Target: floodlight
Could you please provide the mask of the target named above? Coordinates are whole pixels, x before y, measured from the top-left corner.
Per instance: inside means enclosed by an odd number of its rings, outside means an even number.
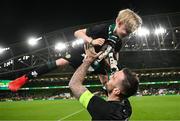
[[[156,28],[154,32],[154,34],[158,35],[162,35],[162,34],[166,33],[166,29],[162,27],[158,27],[160,28]]]
[[[55,50],[61,51],[66,49],[67,45],[64,43],[60,42],[55,45]]]
[[[38,41],[42,39],[42,37],[37,38],[33,37],[32,37],[28,39],[28,44],[32,46],[33,46],[37,45]]]
[[[141,37],[146,36],[148,36],[150,33],[149,29],[148,29],[145,27],[140,27],[137,31],[137,35]]]

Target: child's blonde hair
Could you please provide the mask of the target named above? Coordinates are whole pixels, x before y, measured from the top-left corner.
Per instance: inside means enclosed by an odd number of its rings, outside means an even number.
[[[126,9],[119,11],[119,13],[116,19],[120,21],[125,24],[125,25],[130,32],[133,32],[141,26],[142,22],[142,20],[140,16],[138,15],[133,11],[129,9]]]

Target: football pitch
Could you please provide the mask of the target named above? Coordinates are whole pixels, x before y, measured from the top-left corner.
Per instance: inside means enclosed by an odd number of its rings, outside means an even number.
[[[14,120],[18,121],[21,120],[30,121],[34,120],[38,121],[42,120],[61,121],[67,121],[74,120],[89,121],[92,119],[91,118],[87,111],[81,105],[77,100],[72,100],[69,99],[65,100],[47,100],[25,101],[4,102],[0,102],[0,119],[1,121]],[[130,98],[133,110],[133,113],[130,120],[157,120],[180,120],[180,95],[175,95],[177,96],[135,96]]]

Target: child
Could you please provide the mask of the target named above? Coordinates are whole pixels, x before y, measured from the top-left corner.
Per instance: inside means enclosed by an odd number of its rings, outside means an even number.
[[[74,32],[75,37],[83,39],[85,44],[89,44],[94,47],[94,48],[96,52],[103,51],[103,53],[99,59],[98,64],[97,63],[92,65],[90,69],[93,70],[93,73],[98,74],[101,82],[103,83],[103,81],[108,79],[107,75],[108,75],[109,68],[111,67],[111,60],[115,60],[115,62],[117,62],[120,49],[121,49],[122,42],[122,38],[127,36],[139,28],[142,23],[142,20],[136,13],[129,9],[120,10],[114,24],[103,24],[92,26],[88,28],[78,30]],[[12,91],[16,91],[24,85],[27,81],[52,70],[57,68],[58,67],[62,67],[69,64],[75,68],[75,69],[80,66],[84,58],[82,55],[84,52],[84,48],[81,47],[77,48],[71,49],[70,54],[71,56],[60,58],[54,61],[48,63],[16,79],[9,83],[8,88]],[[107,62],[107,58],[109,58],[115,55],[116,55],[115,59],[112,57],[109,62]],[[113,55],[108,54],[111,52]],[[108,49],[108,47],[110,48],[108,52]]]

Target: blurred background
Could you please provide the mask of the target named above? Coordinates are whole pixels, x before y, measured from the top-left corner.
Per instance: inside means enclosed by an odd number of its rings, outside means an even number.
[[[160,0],[156,1],[137,0],[107,1],[102,1],[98,4],[97,1],[87,1],[81,4],[77,1],[68,1],[70,0],[55,2],[57,1],[25,1],[1,1],[0,13],[1,17],[0,24],[0,102],[0,120],[25,120],[42,120],[46,119],[53,120],[57,120],[67,116],[65,113],[61,118],[50,113],[48,117],[39,116],[41,113],[33,113],[31,117],[26,117],[23,112],[24,117],[20,118],[20,114],[15,111],[11,113],[13,107],[11,107],[12,101],[18,101],[47,100],[74,99],[68,86],[68,83],[72,75],[75,70],[70,66],[68,66],[63,69],[57,69],[50,72],[30,81],[26,84],[16,93],[9,91],[7,87],[9,82],[18,77],[52,60],[66,56],[71,49],[82,45],[73,35],[75,30],[103,23],[113,23],[120,9],[129,8],[135,11],[142,16],[143,22],[142,27],[138,29],[138,31],[123,39],[123,45],[120,51],[120,59],[118,63],[120,68],[128,67],[129,68],[136,72],[140,79],[140,87],[136,96],[135,96],[130,100],[135,106],[135,113],[132,117],[133,120],[137,120],[141,119],[146,120],[160,120],[169,119],[176,120],[180,119],[179,115],[180,107],[176,107],[180,99],[179,95],[180,93],[180,10],[178,5],[178,1],[164,1]],[[93,92],[103,97],[105,96],[102,90],[102,86],[98,79],[97,75],[88,74],[84,84]],[[153,105],[157,106],[155,117],[151,118],[151,114],[154,110]],[[78,120],[82,119],[89,120],[90,118],[87,112],[85,117],[79,117]],[[147,112],[142,116],[136,112]],[[165,106],[169,106],[169,110],[167,112]],[[166,114],[170,116],[161,117],[161,115]],[[44,115],[48,115],[49,109],[46,113],[42,113]],[[153,98],[154,96],[160,97],[160,99]],[[63,111],[56,109],[52,109],[60,112]],[[75,105],[71,101],[69,104]],[[139,105],[143,105],[145,107],[139,107]],[[76,120],[73,116],[71,120]],[[7,104],[3,104],[2,102],[7,102]],[[162,107],[158,107],[160,103]],[[5,116],[9,113],[9,117]],[[147,100],[151,101],[148,104]],[[167,103],[162,103],[167,101]]]

